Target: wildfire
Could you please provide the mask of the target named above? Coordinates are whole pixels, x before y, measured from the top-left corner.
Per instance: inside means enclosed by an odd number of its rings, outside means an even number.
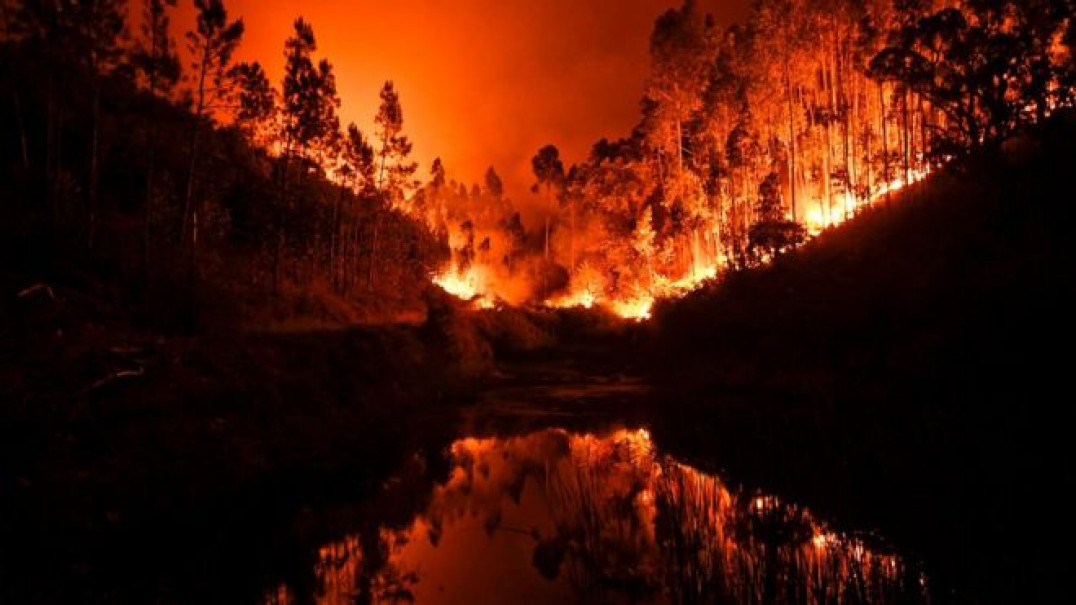
[[[590,309],[594,307],[596,300],[595,294],[588,290],[577,293],[564,295],[546,301],[547,306],[555,308],[581,308]]]
[[[485,272],[479,267],[474,264],[464,271],[453,265],[447,269],[432,276],[431,281],[450,294],[471,303],[475,308],[482,309],[495,308],[495,298],[490,294]]]
[[[910,171],[907,181],[903,178],[897,178],[876,188],[866,200],[858,200],[850,193],[839,195],[840,205],[826,208],[823,201],[818,201],[809,208],[804,216],[803,223],[810,236],[816,236],[826,229],[839,225],[863,208],[873,205],[891,194],[904,189],[907,185],[916,183],[927,177],[931,172],[930,167]]]
[[[564,309],[577,308],[591,309],[595,307],[605,309],[622,318],[637,321],[649,319],[655,299],[653,295],[643,293],[631,298],[623,299],[600,297],[589,291],[561,296],[545,301],[545,305],[552,308]]]
[[[609,306],[610,310],[622,318],[640,321],[650,319],[654,300],[651,296],[621,301],[612,301]]]
[[[643,321],[650,319],[655,302],[659,299],[673,299],[682,297],[698,289],[719,276],[729,260],[725,254],[719,253],[710,258],[697,258],[686,275],[674,278],[659,274],[650,275],[647,287],[638,285],[616,291],[607,291],[594,279],[573,279],[569,291],[545,300],[542,304],[551,308],[565,309],[569,308],[604,309],[626,320]],[[858,211],[886,199],[890,195],[926,178],[932,170],[928,167],[908,172],[907,178],[901,177],[876,187],[868,197],[859,199],[850,193],[838,194],[828,206],[821,199],[810,205],[803,218],[803,223],[810,237],[817,236],[827,229],[838,225],[853,217]],[[432,277],[433,281],[447,292],[470,303],[477,309],[494,308],[504,297],[499,295],[498,284],[490,272],[479,263],[472,263],[465,271],[454,265]]]

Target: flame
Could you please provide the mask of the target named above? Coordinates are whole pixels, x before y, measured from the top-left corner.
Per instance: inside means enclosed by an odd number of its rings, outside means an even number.
[[[565,309],[574,308],[582,308],[589,309],[593,308],[597,299],[593,292],[586,290],[576,293],[571,293],[551,299],[546,301],[546,305],[553,308],[561,308]]]
[[[622,318],[639,321],[650,319],[654,300],[652,297],[642,297],[633,299],[612,301],[609,305],[609,309],[614,313]]]
[[[496,306],[495,297],[490,294],[484,269],[476,265],[472,265],[465,271],[461,271],[457,266],[453,265],[448,268],[432,276],[432,281],[448,293],[470,303],[477,309],[490,309]]]
[[[591,309],[600,308],[627,320],[644,321],[651,318],[654,306],[658,300],[679,298],[699,289],[720,276],[728,265],[729,257],[720,250],[705,252],[697,242],[693,242],[691,261],[684,273],[678,276],[670,276],[650,269],[645,276],[636,274],[633,281],[622,282],[615,287],[606,287],[606,276],[585,262],[581,263],[573,274],[567,291],[541,302],[545,307],[562,309],[573,308]],[[822,198],[815,198],[803,215],[802,221],[809,238],[816,237],[823,232],[846,221],[865,208],[887,199],[890,195],[924,179],[932,172],[928,165],[872,188],[868,196],[858,197],[851,192],[837,193],[828,203]],[[467,301],[476,309],[494,308],[503,300],[518,301],[518,297],[507,297],[508,278],[496,279],[495,267],[486,267],[480,262],[472,262],[465,271],[454,264],[432,277],[433,281],[447,292]],[[709,235],[716,239],[717,230]],[[763,258],[764,264],[773,259]]]

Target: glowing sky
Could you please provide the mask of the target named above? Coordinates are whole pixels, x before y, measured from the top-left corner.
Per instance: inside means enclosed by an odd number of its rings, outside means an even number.
[[[494,165],[517,200],[532,181],[529,162],[536,149],[550,142],[559,146],[568,161],[580,160],[598,138],[626,136],[638,118],[638,102],[649,65],[647,47],[654,20],[661,13],[680,4],[680,0],[226,0],[230,14],[244,18],[247,32],[238,58],[261,61],[276,84],[280,78],[283,40],[290,34],[292,21],[300,14],[313,24],[319,46],[318,55],[329,59],[335,66],[344,124],[352,120],[369,133],[377,106],[379,89],[387,78],[396,81],[405,114],[405,133],[411,136],[423,181],[433,157],[441,156],[452,178],[476,183],[490,164]],[[744,16],[748,0],[704,0],[700,4],[723,24]],[[176,20],[176,38],[189,27],[191,8],[183,8]]]

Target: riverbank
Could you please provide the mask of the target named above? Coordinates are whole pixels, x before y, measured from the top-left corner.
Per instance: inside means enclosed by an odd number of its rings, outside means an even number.
[[[314,332],[227,332],[182,335],[142,330],[125,311],[82,289],[52,284],[19,288],[5,280],[2,338],[4,403],[0,408],[0,543],[3,593],[14,601],[80,602],[111,599],[93,583],[103,577],[95,562],[107,560],[106,552],[135,546],[163,531],[162,539],[179,539],[185,534],[212,536],[214,525],[253,514],[271,516],[284,509],[291,515],[309,494],[321,494],[342,469],[368,468],[374,477],[384,448],[412,447],[423,423],[437,425],[439,412],[470,396],[472,373],[480,371],[441,351],[437,331],[415,326],[355,327]]]
[[[568,334],[590,353],[622,338],[616,326],[582,312],[505,310],[475,313],[453,298],[432,291],[424,302],[427,312],[421,322],[371,326],[337,325],[319,330],[279,329],[255,331],[228,326],[193,334],[157,331],[89,288],[8,276],[3,280],[0,334],[3,396],[0,423],[0,595],[18,602],[111,601],[117,587],[130,586],[119,600],[154,600],[157,588],[130,579],[140,574],[123,552],[144,550],[161,540],[176,541],[176,557],[206,550],[189,540],[221,540],[221,553],[210,556],[223,565],[250,554],[266,538],[259,533],[321,500],[352,497],[378,486],[407,456],[429,444],[434,457],[461,426],[460,409],[474,401],[478,390],[512,384],[527,390],[535,377],[498,369],[496,360],[517,362],[516,368],[573,364],[575,347],[555,347]]]

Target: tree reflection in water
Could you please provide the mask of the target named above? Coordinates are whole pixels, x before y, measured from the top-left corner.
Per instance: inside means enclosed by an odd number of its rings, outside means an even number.
[[[926,601],[925,578],[898,556],[883,551],[869,540],[831,532],[806,509],[767,495],[731,490],[717,477],[699,471],[657,451],[646,430],[619,430],[601,435],[545,430],[516,438],[463,438],[448,447],[448,477],[435,482],[425,473],[410,472],[386,484],[382,504],[367,508],[359,530],[321,547],[317,553],[311,590],[281,583],[266,596],[269,603],[437,602],[584,600],[590,602],[860,603]]]

